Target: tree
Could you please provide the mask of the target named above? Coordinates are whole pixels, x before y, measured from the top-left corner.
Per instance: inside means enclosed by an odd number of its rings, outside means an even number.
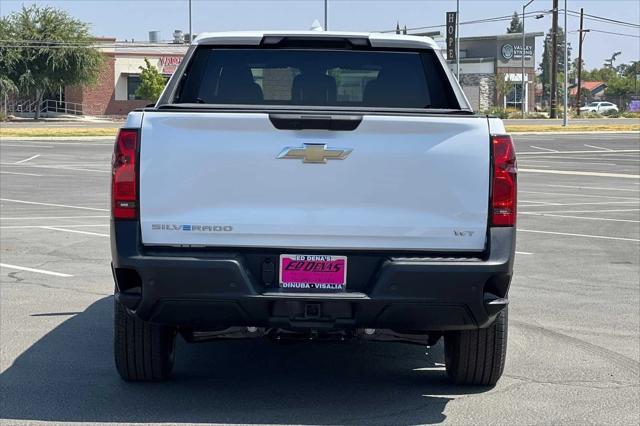
[[[619,51],[618,52],[614,52],[610,58],[605,60],[605,67],[613,69],[614,68],[614,64],[616,60],[616,58],[623,52]]]
[[[17,88],[19,93],[34,97],[39,106],[45,93],[49,91],[56,91],[61,87],[72,85],[85,85],[96,81],[102,61],[102,54],[92,46],[93,40],[90,34],[88,25],[72,17],[65,11],[49,7],[40,7],[34,4],[1,19],[0,27],[2,39],[7,40],[0,49],[0,60],[11,57],[3,76]],[[38,119],[41,114],[38,107],[34,118]]]
[[[542,60],[539,66],[540,74],[540,80],[543,86],[544,94],[546,97],[550,97],[551,85],[551,68],[552,36],[552,32],[551,28],[545,36]],[[558,63],[557,70],[564,70],[565,53],[564,50],[564,31],[562,27],[558,27],[557,44],[557,59]],[[571,45],[569,42],[568,47],[568,57],[569,65],[571,65]],[[583,80],[587,80],[584,77]],[[559,78],[558,81],[562,81]]]
[[[158,99],[164,88],[166,83],[166,79],[158,70],[155,66],[151,65],[150,61],[145,57],[145,67],[140,66],[139,69],[141,70],[140,79],[140,84],[136,91],[136,96],[154,102]]]
[[[512,18],[510,22],[510,26],[507,29],[507,33],[522,33],[523,31],[523,25],[517,12],[518,11],[514,11]]]

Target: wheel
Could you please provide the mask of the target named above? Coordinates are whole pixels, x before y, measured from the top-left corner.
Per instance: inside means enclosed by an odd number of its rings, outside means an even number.
[[[508,328],[508,308],[504,308],[497,316],[493,324],[487,328],[481,329],[450,332],[445,335],[445,362],[447,374],[454,383],[466,385],[495,385],[503,373],[506,355]]]
[[[174,364],[176,330],[171,327],[148,323],[128,313],[125,307],[114,300],[114,351],[116,367],[121,377],[126,381],[161,381],[167,379],[171,372]]]

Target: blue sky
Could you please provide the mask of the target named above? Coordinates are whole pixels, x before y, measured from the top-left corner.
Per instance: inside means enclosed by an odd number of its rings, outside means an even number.
[[[162,39],[169,39],[174,29],[188,30],[188,0],[50,0],[34,2],[43,5],[49,5],[64,9],[76,17],[90,23],[93,33],[98,36],[114,36],[120,39],[147,40],[149,30],[160,30]],[[193,32],[235,30],[270,29],[309,29],[314,19],[323,20],[323,0],[193,0]],[[396,20],[410,28],[444,24],[445,12],[455,10],[455,0],[329,0],[329,29],[338,30],[375,31],[395,28]],[[615,51],[622,51],[617,63],[640,59],[640,38],[592,32],[586,35],[584,56],[588,68],[598,67]],[[568,0],[568,10],[579,11],[582,6],[588,14],[639,24],[640,20],[640,0]],[[514,10],[521,10],[523,2],[518,0],[460,0],[461,22],[512,14]],[[463,25],[459,28],[462,36],[486,35],[504,33],[509,24],[505,22]],[[639,29],[589,20],[585,20],[585,28],[639,35]],[[552,18],[548,15],[541,19],[527,19],[527,31],[548,31]],[[568,17],[569,40],[573,47],[572,59],[577,55],[577,32],[579,21],[577,17]],[[0,14],[5,15],[35,1],[0,0]],[[535,0],[526,11],[544,11],[552,8],[552,0]],[[541,56],[542,36],[538,41],[536,53]],[[560,0],[561,9],[565,0]],[[563,25],[562,14],[559,25]]]

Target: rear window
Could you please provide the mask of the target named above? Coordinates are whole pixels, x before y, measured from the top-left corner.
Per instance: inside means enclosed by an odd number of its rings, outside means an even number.
[[[232,104],[241,105],[277,105],[400,108],[459,109],[459,105],[438,59],[433,51],[373,51],[339,50],[251,49],[223,49],[202,46],[196,50],[176,95],[174,103]]]

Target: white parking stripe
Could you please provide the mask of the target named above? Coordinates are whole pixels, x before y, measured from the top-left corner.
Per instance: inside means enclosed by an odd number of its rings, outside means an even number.
[[[558,206],[566,206],[589,205],[600,205],[623,204],[636,204],[640,203],[640,201],[609,201],[605,202],[595,202],[573,203],[549,203],[545,205],[530,205],[526,207],[537,207]]]
[[[62,273],[44,270],[32,268],[13,265],[2,263],[0,263],[0,267],[24,271],[37,273],[61,277],[72,277],[73,275]]]
[[[57,231],[82,234],[96,236],[107,237],[111,236],[108,234],[97,233],[91,232],[78,230],[68,229],[61,228],[49,226],[41,226],[38,228]]]
[[[521,172],[556,174],[563,175],[593,176],[598,177],[612,177],[619,178],[636,179],[640,179],[640,175],[630,174],[609,173],[577,171],[559,170],[528,169],[519,168],[518,171]]]
[[[516,230],[519,232],[524,232],[546,234],[569,236],[581,237],[599,239],[617,240],[624,241],[640,242],[640,239],[626,238],[597,235],[582,234],[570,233],[557,232],[547,231],[531,230],[519,228]]]
[[[571,193],[553,192],[535,191],[523,190],[519,190],[519,194],[520,193],[541,194],[546,195],[571,196],[576,197],[599,198],[610,199],[631,200],[638,201],[638,197],[611,196],[598,195],[592,194],[579,194]]]
[[[527,252],[516,251],[515,253],[517,254],[526,255],[533,255],[533,253]]]
[[[576,150],[572,151],[555,151],[554,153],[538,151],[526,152],[517,152],[517,155],[550,155],[561,154],[559,155],[566,154],[580,154],[603,153],[603,150]],[[640,150],[636,149],[622,149],[618,150],[605,151],[608,153],[625,153],[640,152]]]
[[[60,219],[75,219],[96,218],[107,218],[111,217],[107,215],[92,216],[94,215],[84,216],[47,216],[25,217],[0,217],[0,220],[37,220]]]
[[[561,210],[549,211],[529,212],[530,213],[596,213],[617,212],[621,212],[640,211],[640,208],[633,208],[629,209],[615,209],[593,210]],[[524,211],[520,213],[525,213]]]
[[[25,163],[36,158],[40,157],[41,154],[37,154],[30,157],[13,163],[16,164],[20,164]]]
[[[559,151],[551,149],[545,148],[540,147],[531,145],[530,147],[533,148],[538,149],[543,151],[556,153],[559,152]]]
[[[526,215],[542,216],[547,217],[569,218],[573,219],[592,220],[606,221],[623,222],[636,223],[640,223],[640,220],[621,219],[607,218],[578,216],[553,214],[542,212],[521,212],[521,214]]]
[[[0,174],[2,174],[19,175],[36,177],[40,177],[43,175],[28,173],[12,172],[4,171],[0,171]]]
[[[25,204],[38,205],[55,207],[59,207],[79,209],[97,211],[110,211],[109,209],[99,208],[80,206],[65,205],[61,204],[47,203],[28,201],[4,198],[0,198],[0,201],[11,202]]]
[[[551,187],[563,188],[586,189],[600,190],[613,191],[625,191],[640,192],[640,189],[626,189],[622,188],[602,187],[594,187],[580,186],[564,185],[550,184],[546,184],[542,186]]]
[[[8,225],[6,226],[0,226],[0,229],[27,229],[47,227],[47,226],[51,227],[55,227],[56,225]],[[64,227],[69,228],[97,227],[107,227],[111,225],[107,224],[74,224],[66,225],[65,223]],[[60,226],[59,223],[57,226]]]
[[[612,149],[596,146],[585,144],[583,145],[586,147],[587,147],[601,150],[606,152],[607,151],[613,151]]]

